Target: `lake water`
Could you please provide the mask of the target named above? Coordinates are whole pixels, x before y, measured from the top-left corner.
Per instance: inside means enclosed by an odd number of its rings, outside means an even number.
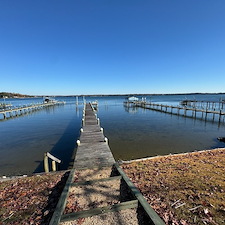
[[[126,160],[158,155],[163,155],[173,153],[189,152],[197,150],[210,149],[218,147],[224,147],[225,144],[218,141],[216,137],[225,136],[225,124],[210,120],[208,121],[180,116],[139,108],[126,108],[123,103],[124,99],[123,95],[118,97],[86,97],[86,101],[98,100],[99,104],[98,111],[98,116],[104,131],[105,136],[109,139],[109,145],[116,160],[121,159]],[[44,152],[49,152],[63,161],[59,169],[66,169],[72,160],[73,154],[76,149],[76,141],[79,137],[80,133],[83,105],[76,106],[76,97],[58,97],[55,99],[67,101],[67,104],[58,106],[51,107],[22,116],[6,120],[0,120],[0,176],[6,175],[8,176],[13,175],[30,174],[34,172],[43,172],[43,167],[42,163]],[[223,95],[166,95],[162,96],[147,96],[147,101],[149,101],[171,105],[178,105],[180,101],[186,98],[193,100],[206,100],[219,101]],[[41,98],[33,98],[31,99],[7,99],[12,105],[17,106],[33,103],[42,102]],[[83,98],[78,98],[81,103]]]

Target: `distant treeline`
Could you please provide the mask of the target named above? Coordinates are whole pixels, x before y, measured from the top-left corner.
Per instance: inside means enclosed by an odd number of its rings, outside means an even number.
[[[4,92],[0,92],[0,98],[16,98],[31,97],[35,97],[33,96],[27,95],[16,93]]]
[[[207,95],[212,94],[217,95],[224,94],[225,96],[225,93],[176,93],[160,94],[139,94],[135,93],[137,94],[100,94],[86,95],[88,94],[84,95],[69,95],[63,96],[62,94],[62,97],[77,97],[75,96],[82,97],[82,96],[89,97],[96,97],[113,96],[126,96],[124,97],[131,96],[162,96],[166,95],[164,96],[171,95]]]
[[[81,97],[85,96],[86,97],[96,97],[113,96],[122,96],[126,97],[135,96],[151,96],[176,95],[200,95],[219,94],[224,94],[225,96],[225,93],[177,93],[159,94],[141,94],[135,93],[137,94],[98,94],[86,95],[88,94],[80,95],[47,95],[50,97],[77,97],[75,96]],[[43,95],[38,95],[34,96],[30,95],[26,95],[17,93],[4,92],[0,92],[0,98],[5,98],[3,97],[10,98],[20,98],[37,97],[43,97]]]

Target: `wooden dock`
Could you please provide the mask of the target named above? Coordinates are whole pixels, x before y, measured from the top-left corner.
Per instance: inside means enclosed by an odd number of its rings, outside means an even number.
[[[128,225],[133,224],[137,225],[142,224],[165,225],[165,224],[157,214],[150,206],[146,200],[140,192],[134,185],[115,161],[108,145],[108,142],[103,133],[103,130],[100,126],[100,122],[92,105],[90,104],[85,104],[80,138],[77,142],[78,146],[76,154],[73,168],[70,172],[67,182],[61,195],[54,213],[49,224],[52,225],[66,225],[68,221],[70,224],[79,224],[80,219],[85,220],[86,224],[111,224],[110,221],[114,224]],[[71,212],[66,212],[67,204],[71,201],[75,206],[76,202],[82,209]]]
[[[37,104],[28,106],[18,107],[17,108],[1,110],[0,113],[4,117],[1,119],[7,119],[20,116],[25,114],[30,113],[34,111],[40,110],[44,108],[61,104],[64,104],[64,102],[59,102],[55,103],[51,103]]]
[[[80,138],[77,142],[78,146],[74,163],[74,168],[91,168],[100,167],[111,166],[116,162],[112,154],[108,144],[108,139],[104,135],[103,130],[100,126],[100,121],[92,105],[89,103],[85,105],[83,113],[82,125]]]
[[[195,108],[203,108],[201,109],[205,108],[215,110],[213,109],[222,110],[224,109],[225,101],[207,101],[189,100],[187,99],[180,102],[180,104],[184,106],[187,106]]]
[[[208,115],[211,114],[212,116],[212,118],[210,118],[214,121],[216,119],[215,116],[217,115],[218,122],[224,122],[225,114],[225,113],[221,108],[218,112],[215,108],[210,110],[209,108],[199,108],[195,107],[179,106],[166,105],[162,104],[158,104],[150,102],[137,102],[132,104],[134,104],[134,106],[143,108],[148,109],[159,111],[172,114],[179,115],[187,117],[197,118],[197,113],[199,114],[200,118],[206,120],[208,119]],[[192,112],[190,113],[192,114],[188,114],[188,111]]]

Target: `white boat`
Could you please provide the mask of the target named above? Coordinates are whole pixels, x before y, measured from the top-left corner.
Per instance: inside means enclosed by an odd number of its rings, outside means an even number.
[[[58,103],[58,101],[54,99],[47,97],[45,97],[43,101],[44,104],[53,103]]]

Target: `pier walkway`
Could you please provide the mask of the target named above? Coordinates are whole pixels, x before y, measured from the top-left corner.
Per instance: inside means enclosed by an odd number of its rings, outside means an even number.
[[[214,122],[215,118],[216,120],[215,116],[219,117],[217,118],[219,123],[224,122],[225,114],[225,112],[221,109],[219,110],[206,108],[189,107],[185,106],[176,106],[160,104],[148,102],[135,102],[131,105],[138,107],[159,111],[172,114],[179,115],[187,117],[197,118],[197,113],[199,114],[198,117],[205,120],[209,119],[207,115],[211,114],[211,118]],[[190,112],[192,113],[187,113]]]
[[[99,167],[112,166],[115,162],[115,161],[108,144],[108,139],[104,136],[103,132],[103,128],[100,127],[100,121],[95,113],[94,107],[90,104],[86,104],[83,113],[82,125],[80,138],[77,142],[78,146],[74,163],[74,168],[94,168]]]
[[[103,134],[103,130],[100,126],[100,121],[97,116],[93,107],[91,104],[85,104],[84,109],[81,132],[77,145],[78,145],[73,168],[70,172],[67,182],[61,195],[49,225],[61,225],[82,224],[87,225],[91,224],[102,225],[112,224],[129,225],[149,224],[158,225],[166,225],[162,220],[150,206],[143,196],[126,175],[115,160],[108,145],[108,141]],[[70,209],[72,205],[73,210]]]
[[[3,117],[2,119],[7,119],[20,116],[25,114],[28,113],[38,110],[40,110],[46,107],[62,104],[64,104],[64,102],[57,102],[55,103],[50,103],[38,104],[27,106],[19,107],[11,109],[0,110],[0,115],[4,116]]]

